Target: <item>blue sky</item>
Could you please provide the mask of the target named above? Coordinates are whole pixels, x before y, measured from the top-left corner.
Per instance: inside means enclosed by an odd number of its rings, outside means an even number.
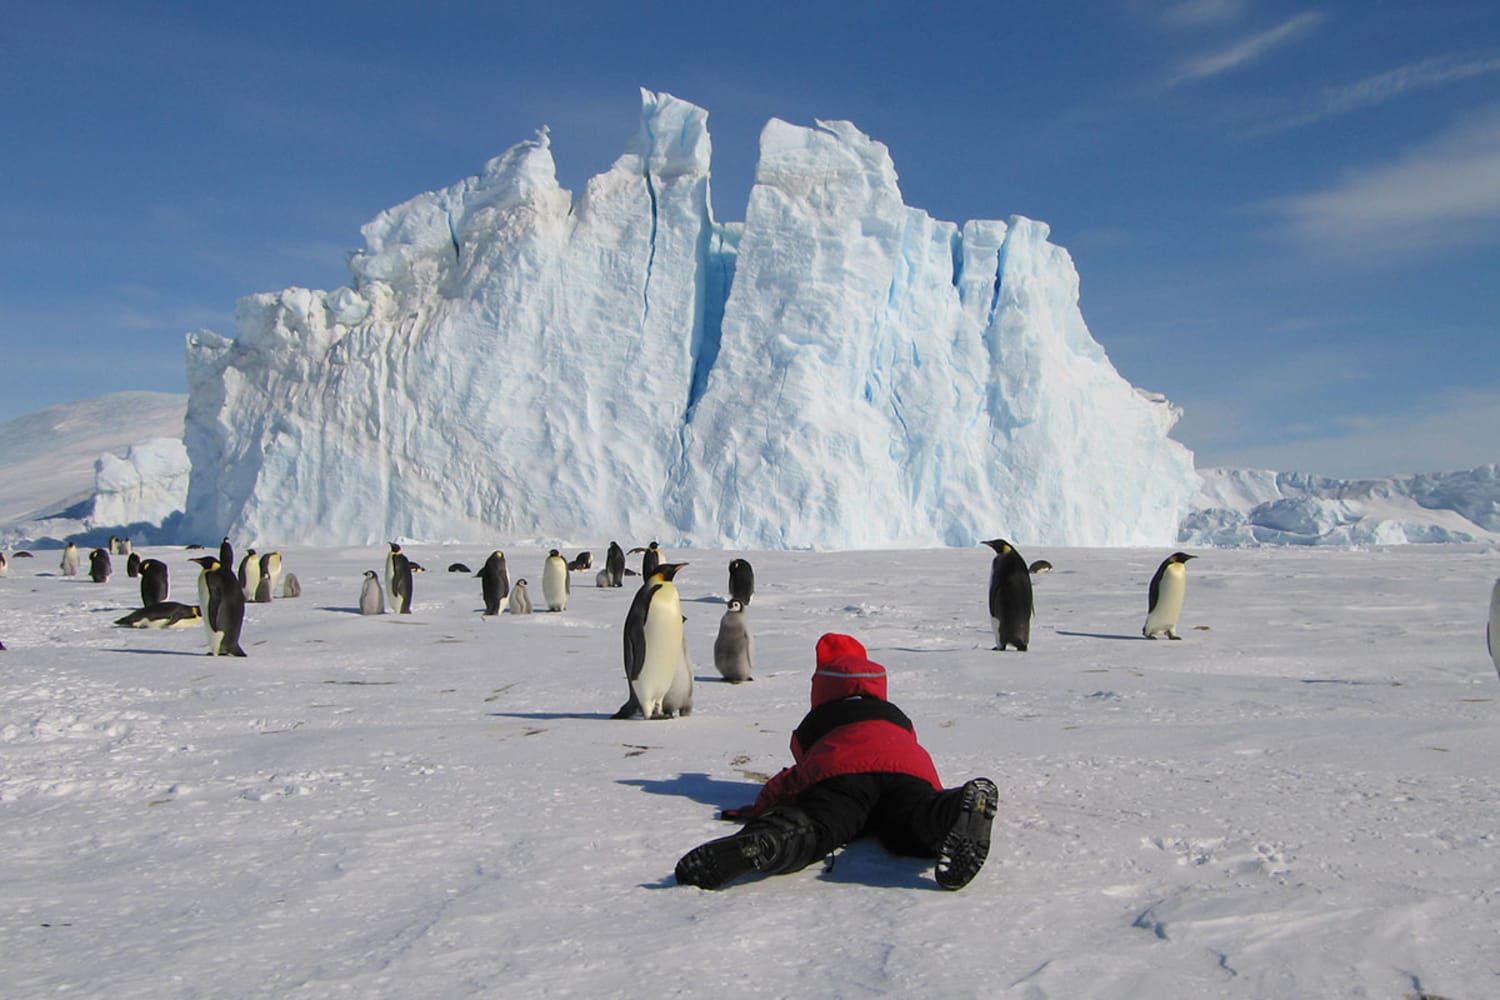
[[[0,419],[121,388],[184,392],[183,334],[203,326],[232,336],[235,299],[257,291],[347,284],[346,253],[360,246],[359,227],[385,208],[478,172],[486,160],[549,125],[561,182],[576,193],[620,154],[638,124],[639,87],[670,92],[707,109],[714,146],[714,202],[720,220],[741,220],[765,120],[847,119],[889,147],[907,203],[948,221],[1024,215],[1045,221],[1080,269],[1084,318],[1124,378],[1169,397],[1186,412],[1174,435],[1194,450],[1199,466],[1238,465],[1354,476],[1453,469],[1500,461],[1500,14],[1493,0],[1298,4],[1249,0],[1102,0],[1048,3],[615,3],[320,2],[233,4],[10,0],[0,32],[0,342],[5,360]]]

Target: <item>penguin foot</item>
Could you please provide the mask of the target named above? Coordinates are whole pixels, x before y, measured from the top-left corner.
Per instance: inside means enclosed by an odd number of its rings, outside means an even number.
[[[997,811],[998,789],[989,778],[975,778],[965,784],[957,818],[946,835],[939,849],[936,870],[936,880],[944,889],[957,890],[967,885],[981,869],[989,852],[992,823]]]

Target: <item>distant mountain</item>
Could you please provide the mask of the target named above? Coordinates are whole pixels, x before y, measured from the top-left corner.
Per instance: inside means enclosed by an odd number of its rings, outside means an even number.
[[[128,391],[58,405],[0,424],[0,546],[15,547],[43,540],[72,538],[92,544],[94,534],[142,532],[140,540],[164,541],[163,521],[172,520],[185,501],[188,466],[182,439],[187,395]]]
[[[1328,545],[1337,546],[1448,542],[1500,542],[1500,464],[1463,471],[1409,475],[1375,479],[1344,480],[1305,474],[1223,468],[1199,470],[1204,483],[1180,529],[1179,540],[1188,545],[1227,547],[1266,545]]]
[[[153,438],[182,438],[188,397],[184,394],[137,391],[123,391],[49,407],[0,424],[0,526],[57,512],[93,495],[95,484],[95,462],[106,452],[122,458],[130,446]]]

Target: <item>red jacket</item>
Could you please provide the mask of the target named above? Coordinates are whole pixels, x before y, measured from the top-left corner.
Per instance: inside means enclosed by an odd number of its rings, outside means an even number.
[[[737,812],[747,818],[778,804],[791,803],[803,790],[825,779],[845,774],[871,772],[908,774],[923,779],[936,789],[943,788],[930,756],[919,743],[909,718],[886,699],[887,681],[884,667],[868,659],[864,647],[851,636],[829,633],[817,640],[816,665],[811,684],[811,710],[794,732],[789,745],[796,764],[781,771],[765,784],[753,805]]]

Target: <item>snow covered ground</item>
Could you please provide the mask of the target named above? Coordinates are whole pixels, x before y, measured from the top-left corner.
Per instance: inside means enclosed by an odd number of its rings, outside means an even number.
[[[993,653],[984,602],[989,550],[748,554],[756,569],[757,680],[735,687],[717,680],[711,653],[733,552],[669,552],[692,563],[679,577],[698,682],[693,716],[665,722],[610,721],[625,695],[619,631],[634,589],[599,590],[581,573],[565,613],[482,619],[478,580],[443,570],[459,559],[477,570],[484,549],[407,545],[420,564],[412,616],[355,614],[361,571],[382,565],[380,549],[286,549],[304,596],[249,608],[244,659],[206,658],[203,630],[133,631],[110,625],[139,601],[120,557],[107,584],[58,576],[55,550],[12,561],[0,597],[0,925],[6,996],[212,997],[608,996],[1383,997],[1500,995],[1500,803],[1500,682],[1484,648],[1484,620],[1500,554],[1493,546],[1203,551],[1192,564],[1181,642],[1141,640],[1147,580],[1166,551],[1029,549],[1058,568],[1037,578],[1033,651]],[[890,671],[892,698],[910,713],[947,783],[990,774],[1003,795],[990,863],[962,893],[936,889],[929,864],[856,843],[833,866],[708,892],[674,885],[672,866],[683,851],[730,830],[714,813],[752,799],[759,779],[788,762],[787,735],[805,711],[813,641],[829,629],[855,634]],[[174,598],[193,601],[194,551],[147,549],[170,564]],[[539,589],[542,549],[507,549],[511,572]]]

